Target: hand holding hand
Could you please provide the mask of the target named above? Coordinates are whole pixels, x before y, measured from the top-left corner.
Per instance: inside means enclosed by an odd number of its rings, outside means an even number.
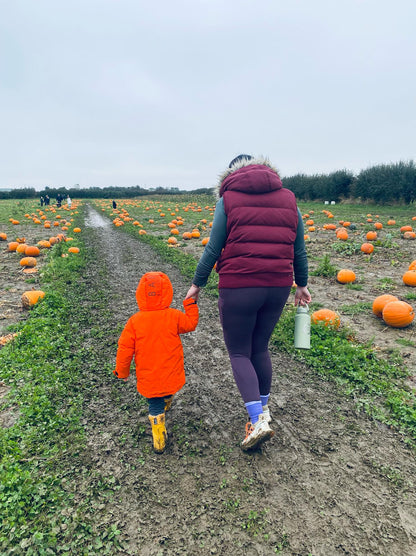
[[[303,287],[297,286],[295,294],[295,300],[294,302],[295,306],[299,305],[303,306],[309,304],[311,301],[311,296],[306,286]]]
[[[201,288],[193,284],[192,285],[188,291],[186,296],[185,299],[192,298],[196,301],[198,300],[199,293]]]

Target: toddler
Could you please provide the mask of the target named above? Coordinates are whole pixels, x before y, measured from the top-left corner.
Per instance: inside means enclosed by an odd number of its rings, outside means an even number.
[[[162,272],[147,272],[141,279],[136,291],[136,299],[140,310],[128,320],[119,340],[114,375],[127,381],[130,371],[131,362],[134,356],[136,371],[137,391],[147,399],[149,406],[149,419],[152,427],[153,445],[155,453],[163,453],[166,447],[167,435],[165,424],[165,413],[169,408],[174,394],[182,388],[185,383],[184,358],[180,334],[195,330],[198,323],[199,314],[196,302],[193,298],[182,301],[186,313],[170,307],[173,296],[173,288],[168,276]]]

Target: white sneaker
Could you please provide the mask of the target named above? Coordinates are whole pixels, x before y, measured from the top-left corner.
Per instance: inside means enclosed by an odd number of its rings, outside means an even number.
[[[269,405],[264,405],[266,406],[262,406],[263,412],[264,417],[265,417],[267,422],[270,423],[271,423],[272,420],[270,410],[268,406]]]
[[[245,439],[241,442],[241,449],[246,450],[253,448],[270,439],[274,435],[274,431],[270,427],[264,415],[265,414],[261,414],[257,422],[253,426],[250,422],[246,424],[246,435]]]

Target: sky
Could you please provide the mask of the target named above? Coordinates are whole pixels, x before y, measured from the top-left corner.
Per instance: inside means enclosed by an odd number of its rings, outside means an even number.
[[[373,165],[415,160],[416,134],[416,0],[177,0],[0,0],[0,189],[26,187],[120,186],[175,187],[186,190],[214,186],[231,159],[241,153],[268,157],[283,178],[300,173],[321,175],[345,168],[355,174]]]

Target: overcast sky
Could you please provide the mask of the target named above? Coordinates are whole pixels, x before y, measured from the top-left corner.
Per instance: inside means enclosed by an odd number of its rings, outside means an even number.
[[[416,0],[123,0],[0,0],[0,188],[30,186],[39,189],[45,186],[172,186],[188,189],[212,186],[232,158],[241,152],[267,156],[285,177],[300,173],[326,173],[344,168],[356,172],[373,165],[415,159],[416,131]]]

